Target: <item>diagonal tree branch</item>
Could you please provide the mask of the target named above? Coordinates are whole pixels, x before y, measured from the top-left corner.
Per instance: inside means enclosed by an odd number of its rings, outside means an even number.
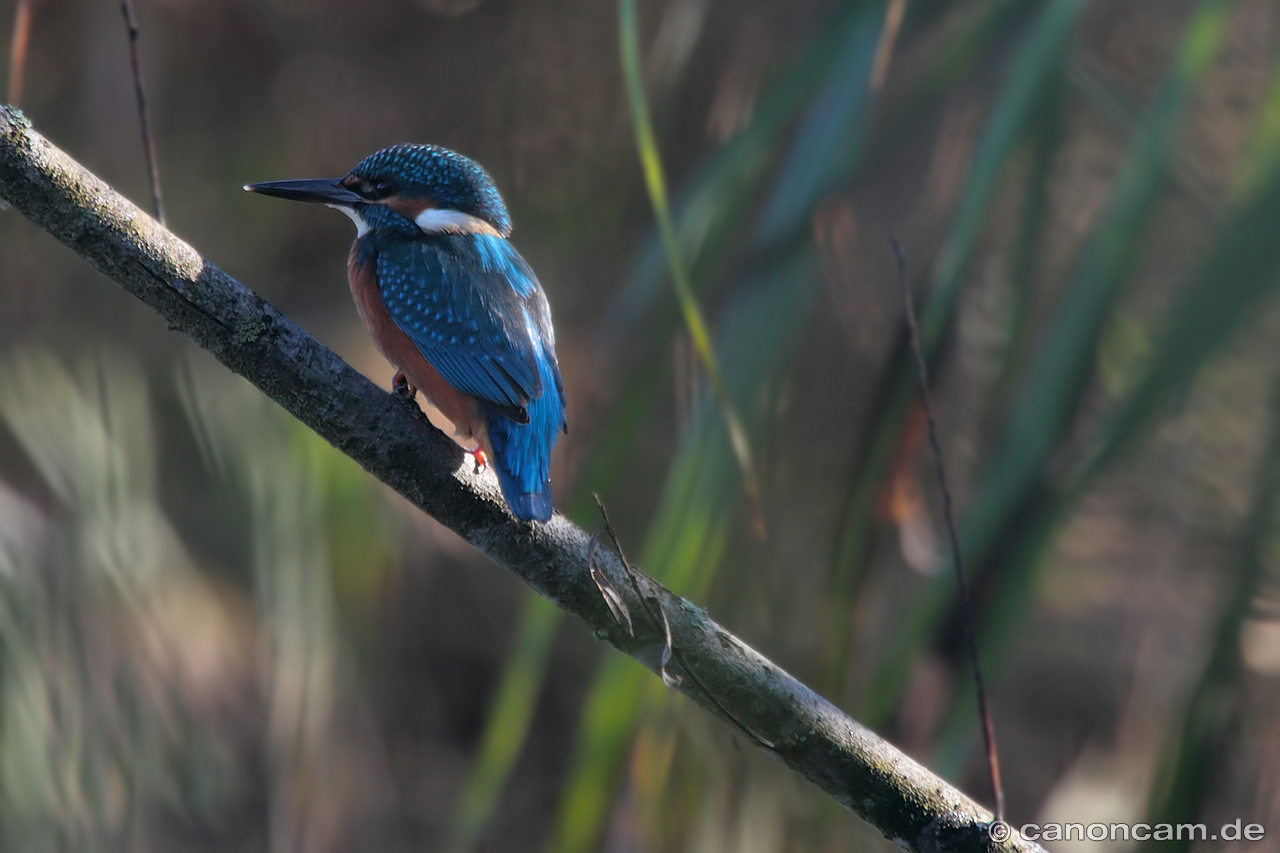
[[[632,635],[617,623],[588,570],[589,535],[558,514],[546,525],[516,523],[506,512],[493,475],[474,476],[468,456],[401,401],[387,394],[37,133],[19,111],[0,104],[0,197],[160,314],[169,324],[249,381],[359,464],[562,608],[579,617],[593,633],[656,672],[660,671],[666,634],[641,596],[658,602],[669,620],[672,643],[682,654],[666,666],[681,691],[902,846],[915,851],[1040,851],[1017,837],[999,844],[988,833],[989,813],[843,713],[709,619],[706,613],[637,571],[633,582],[613,553],[598,548],[594,560],[637,618]]]

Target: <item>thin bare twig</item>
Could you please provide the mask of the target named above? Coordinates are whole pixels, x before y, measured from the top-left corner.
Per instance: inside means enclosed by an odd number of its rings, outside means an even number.
[[[630,615],[624,599],[610,581],[596,559],[597,548],[601,529],[597,529],[592,535],[589,543],[587,555],[587,564],[589,572],[598,589],[617,622],[626,629],[627,633],[634,636],[634,630]]]
[[[616,532],[612,525],[603,501],[597,493],[592,494],[601,515],[604,529],[613,543],[616,552],[628,576],[634,591],[653,620],[662,626],[664,634],[664,645],[660,658],[659,674],[666,686],[670,689],[677,687],[679,682],[668,673],[667,666],[674,651],[672,642],[670,625],[666,615],[659,604],[641,592],[633,569],[623,550]]]
[[[612,525],[605,507],[599,495],[592,493],[601,515],[604,527],[631,582],[634,592],[644,605],[651,618],[663,628],[665,643],[661,656],[659,674],[668,689],[680,688],[680,680],[667,673],[667,664],[674,657],[689,678],[702,692],[705,697],[728,719],[738,726],[741,731],[755,741],[756,745],[766,749],[774,749],[774,744],[743,721],[721,702],[693,670],[673,642],[670,623],[660,601],[655,596],[642,593],[636,574],[622,548],[616,532]]]
[[[938,435],[929,386],[927,366],[921,349],[914,307],[907,278],[906,259],[901,245],[895,235],[889,234],[896,264],[898,281],[901,291],[922,402],[926,417],[937,477],[943,500],[944,515],[950,541],[964,636],[974,680],[982,728],[996,821],[1002,823],[1004,816],[1004,799],[994,726],[989,710],[972,619],[969,590],[963,568],[961,548],[954,516],[952,497]]]
[[[121,9],[126,25],[129,41],[130,59],[140,122],[142,140],[154,210],[156,218],[161,224],[165,224],[160,182],[159,172],[149,114],[148,102],[142,78],[139,44],[139,31],[133,11],[132,0],[122,0]]]
[[[7,99],[10,104],[18,106],[21,100],[33,13],[34,0],[18,0],[15,10],[13,29],[11,40]]]

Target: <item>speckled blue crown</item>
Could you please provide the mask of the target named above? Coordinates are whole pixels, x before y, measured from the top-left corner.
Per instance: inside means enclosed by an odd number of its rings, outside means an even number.
[[[388,178],[401,187],[401,194],[408,196],[426,196],[438,208],[455,210],[483,219],[505,236],[509,234],[511,227],[509,215],[501,196],[492,179],[483,167],[473,160],[443,147],[423,144],[399,144],[371,154],[354,167],[349,174],[375,182]]]

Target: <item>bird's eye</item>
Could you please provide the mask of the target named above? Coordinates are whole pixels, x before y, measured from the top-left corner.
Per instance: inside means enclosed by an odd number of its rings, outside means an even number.
[[[385,198],[393,193],[394,189],[393,184],[387,180],[371,181],[367,179],[351,177],[342,183],[346,188],[368,200],[375,201]]]
[[[372,201],[381,200],[393,194],[393,184],[389,181],[384,179],[379,181],[362,180],[355,191],[364,197]]]

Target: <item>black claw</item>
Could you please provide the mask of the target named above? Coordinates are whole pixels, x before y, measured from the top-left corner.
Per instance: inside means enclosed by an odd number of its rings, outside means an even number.
[[[411,389],[408,381],[403,373],[397,372],[392,378],[393,393],[403,398],[407,399],[411,398]]]
[[[402,373],[397,372],[392,380],[392,395],[409,406],[417,417],[429,423],[426,414],[418,403],[416,397],[416,393]]]

